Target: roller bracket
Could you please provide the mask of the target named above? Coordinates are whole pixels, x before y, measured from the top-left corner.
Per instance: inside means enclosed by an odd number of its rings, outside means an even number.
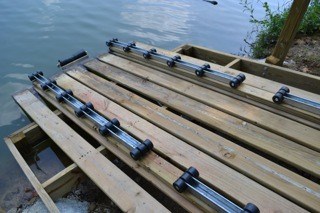
[[[135,160],[137,160],[144,156],[145,154],[153,149],[153,145],[151,141],[147,139],[141,143],[121,129],[119,120],[115,118],[109,120],[102,116],[96,112],[92,103],[88,102],[84,104],[73,96],[73,92],[70,90],[64,90],[57,85],[56,81],[49,80],[44,77],[42,72],[36,72],[28,76],[31,81],[37,81],[41,86],[44,90],[49,90],[54,93],[58,102],[63,102],[67,104],[73,108],[76,116],[79,117],[85,117],[92,121],[98,126],[98,130],[101,135],[107,135],[113,137],[118,141],[127,147],[130,151],[130,156]]]
[[[260,212],[257,206],[249,202],[243,209],[239,206],[235,204],[231,201],[224,197],[220,194],[207,186],[199,180],[199,173],[197,169],[193,167],[191,167],[183,173],[173,184],[173,186],[178,192],[182,193],[187,190],[194,195],[206,203],[213,208],[218,212],[222,212],[253,213],[258,213]]]

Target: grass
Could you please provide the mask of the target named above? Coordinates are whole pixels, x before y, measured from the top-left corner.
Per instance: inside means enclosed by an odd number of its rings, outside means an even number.
[[[271,10],[267,2],[261,2],[266,14],[263,19],[256,19],[254,16],[254,9],[252,5],[249,0],[241,0],[245,10],[250,12],[250,22],[254,24],[254,28],[251,34],[255,34],[256,36],[253,42],[249,42],[246,38],[245,41],[249,46],[251,51],[247,52],[251,57],[258,58],[264,58],[270,55],[272,47],[275,45],[282,29],[289,12],[291,4],[291,2],[287,2],[284,6],[278,8],[274,11]],[[309,7],[299,28],[298,34],[307,35],[312,35],[320,31],[320,0],[311,0]]]

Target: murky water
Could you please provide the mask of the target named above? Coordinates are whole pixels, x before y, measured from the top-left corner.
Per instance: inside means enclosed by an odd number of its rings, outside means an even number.
[[[0,0],[0,68],[1,72],[0,81],[0,167],[0,207],[6,209],[13,207],[21,199],[16,196],[22,188],[17,186],[26,184],[26,180],[2,140],[5,136],[29,122],[10,97],[14,92],[31,86],[26,75],[36,70],[43,70],[46,76],[51,76],[57,71],[56,64],[58,59],[63,58],[82,48],[88,51],[91,56],[106,51],[105,40],[115,37],[125,41],[136,40],[164,48],[171,49],[183,43],[191,43],[231,53],[238,53],[245,44],[243,40],[252,27],[249,21],[249,13],[243,12],[243,8],[238,1],[224,0],[215,6],[201,0],[115,0],[111,1],[94,0],[90,1],[62,0],[30,0],[26,1],[20,0]],[[255,1],[256,7],[256,15],[260,17],[264,15],[261,5]],[[277,7],[278,1],[274,0],[270,3],[272,8]]]

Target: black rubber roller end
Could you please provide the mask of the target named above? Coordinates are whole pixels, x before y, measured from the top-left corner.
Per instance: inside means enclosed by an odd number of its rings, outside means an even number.
[[[259,208],[255,205],[251,203],[250,203],[246,204],[246,205],[243,210],[243,213],[260,213],[260,212]]]
[[[28,74],[28,77],[30,81],[34,81],[35,79],[35,78],[34,74]]]
[[[176,190],[180,193],[184,192],[187,188],[187,185],[185,181],[180,178],[174,182],[173,185],[173,186],[175,189]]]
[[[84,114],[81,108],[79,109],[79,108],[74,111],[77,117],[82,117]]]
[[[284,86],[282,86],[278,92],[272,97],[273,102],[278,104],[282,103],[283,99],[284,101],[284,96],[290,92],[290,89],[288,87]]]
[[[108,47],[112,46],[112,42],[115,42],[119,40],[116,38],[114,38],[106,42],[106,44]]]
[[[130,151],[130,155],[134,160],[138,160],[148,152],[152,150],[153,148],[153,143],[148,139],[147,139],[142,143],[140,144],[135,148]]]
[[[93,104],[90,102],[88,102],[85,104],[87,108],[89,108],[93,110],[94,108]]]
[[[196,69],[195,72],[196,76],[201,77],[204,75],[204,70],[200,68]]]
[[[244,74],[241,73],[239,74],[235,77],[229,82],[230,87],[235,88],[237,88],[246,78]]]
[[[120,123],[118,119],[114,118],[111,120],[111,122],[112,124],[118,127],[120,127]]]
[[[172,68],[174,66],[175,62],[171,59],[169,61],[168,59],[166,63],[168,67]]]
[[[58,94],[57,93],[56,98],[58,102],[62,102],[64,100],[62,94]]]
[[[147,51],[143,53],[143,57],[146,59],[150,59],[151,57],[151,56],[150,52]]]
[[[190,167],[186,172],[188,173],[192,176],[196,178],[200,177],[199,176],[199,173],[197,169],[193,167]]]
[[[47,90],[48,88],[48,87],[47,83],[41,83],[40,86],[42,90]]]

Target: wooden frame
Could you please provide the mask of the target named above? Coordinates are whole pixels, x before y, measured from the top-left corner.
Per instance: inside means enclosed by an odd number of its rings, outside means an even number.
[[[308,74],[281,67],[274,65],[261,62],[251,59],[230,54],[218,51],[195,45],[189,44],[185,44],[175,48],[173,51],[180,54],[211,62],[227,67],[231,68],[265,78],[274,81],[305,90],[311,92],[319,94],[320,88],[320,77],[315,76]]]

